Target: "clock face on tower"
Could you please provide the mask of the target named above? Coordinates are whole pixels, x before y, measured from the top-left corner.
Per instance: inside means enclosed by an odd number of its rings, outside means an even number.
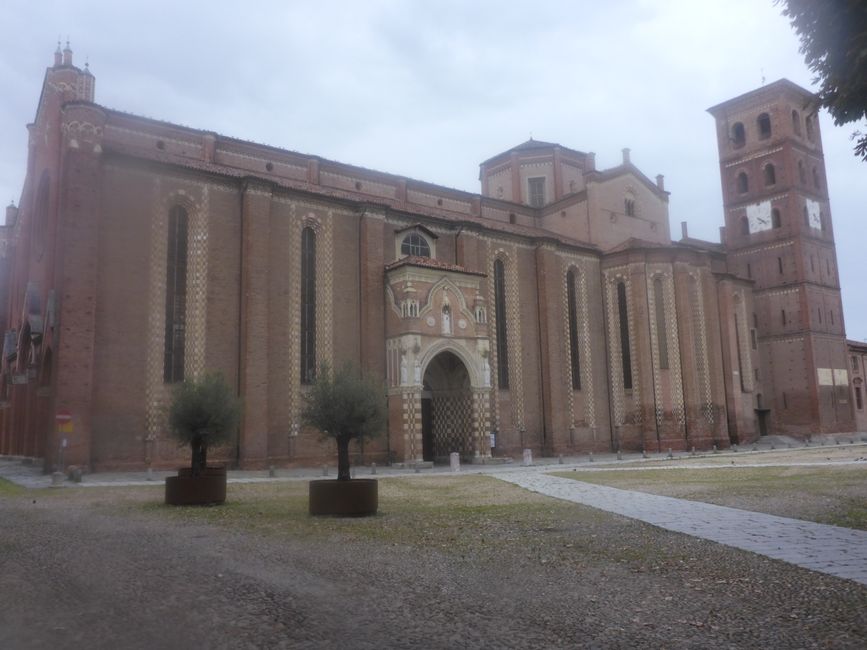
[[[771,206],[771,201],[765,201],[753,205],[747,206],[746,211],[749,227],[750,234],[772,229]]]
[[[809,226],[814,229],[821,230],[822,225],[820,208],[817,202],[807,199],[806,202],[806,206],[808,217]]]

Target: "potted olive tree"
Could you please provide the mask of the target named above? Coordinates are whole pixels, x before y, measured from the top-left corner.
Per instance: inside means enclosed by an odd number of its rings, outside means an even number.
[[[208,448],[228,440],[237,430],[240,413],[240,403],[220,373],[209,373],[197,380],[185,381],[175,387],[168,411],[169,430],[181,446],[189,445],[191,449],[191,462],[189,467],[179,469],[178,476],[166,478],[165,493],[165,503],[171,505],[203,505],[224,503],[226,496],[226,469],[224,465],[212,466],[207,465]]]
[[[349,447],[351,441],[376,436],[384,429],[386,416],[384,387],[371,378],[364,375],[348,362],[339,369],[332,369],[326,365],[321,366],[316,380],[305,397],[305,403],[302,415],[304,423],[319,430],[325,438],[333,438],[337,447],[338,472],[337,479],[315,480],[309,483],[309,510],[311,515],[367,516],[375,514],[379,505],[376,479],[351,479]]]

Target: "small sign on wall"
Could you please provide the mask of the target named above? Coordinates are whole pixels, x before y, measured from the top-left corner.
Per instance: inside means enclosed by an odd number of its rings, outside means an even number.
[[[58,433],[73,433],[73,422],[71,414],[65,410],[59,410],[56,415],[56,424]]]

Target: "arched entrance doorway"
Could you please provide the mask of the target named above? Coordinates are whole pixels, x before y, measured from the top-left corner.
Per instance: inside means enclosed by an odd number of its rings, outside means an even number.
[[[421,404],[422,408],[422,439],[423,457],[424,461],[447,462],[451,452],[458,452],[463,458],[472,457],[474,452],[473,439],[473,399],[469,374],[464,364],[458,356],[447,350],[436,355],[429,363],[424,373]]]

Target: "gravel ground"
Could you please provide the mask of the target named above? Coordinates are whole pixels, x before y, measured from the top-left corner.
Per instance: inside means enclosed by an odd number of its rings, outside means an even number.
[[[0,647],[11,648],[468,648],[664,647],[669,648],[862,648],[867,646],[867,590],[862,586],[594,510],[531,494],[481,476],[381,480],[382,515],[364,520],[309,519],[303,512],[303,485],[279,484],[230,487],[231,504],[219,509],[170,509],[154,505],[161,497],[158,488],[138,488],[13,492],[0,499]]]

